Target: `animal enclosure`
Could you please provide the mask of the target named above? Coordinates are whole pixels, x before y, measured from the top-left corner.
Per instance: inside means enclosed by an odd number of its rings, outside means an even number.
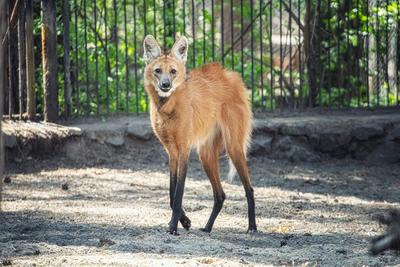
[[[5,114],[32,117],[45,114],[48,107],[52,117],[91,116],[124,113],[142,113],[148,111],[148,100],[144,92],[142,75],[144,66],[142,42],[146,34],[152,34],[166,47],[170,47],[177,35],[185,35],[191,40],[187,65],[189,69],[214,61],[220,62],[227,68],[238,71],[244,78],[254,110],[264,111],[304,109],[317,107],[334,109],[353,108],[398,107],[400,99],[398,87],[400,66],[399,47],[399,0],[305,1],[301,0],[269,1],[217,1],[205,0],[179,1],[173,0],[133,1],[50,1],[55,5],[44,5],[41,17],[41,7],[38,1],[15,1],[7,1],[8,7],[0,12],[8,18],[7,33],[2,39],[7,49],[6,71]],[[44,71],[43,66],[51,67]]]

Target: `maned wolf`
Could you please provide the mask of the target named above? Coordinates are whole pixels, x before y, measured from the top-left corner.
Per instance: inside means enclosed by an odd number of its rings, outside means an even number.
[[[225,69],[217,63],[208,64],[187,74],[185,65],[187,57],[188,43],[186,37],[180,37],[176,42],[169,53],[162,53],[159,45],[153,36],[147,35],[144,40],[144,57],[146,64],[144,75],[145,90],[150,97],[150,107],[151,121],[154,132],[165,148],[169,156],[170,174],[170,205],[172,209],[172,217],[169,223],[169,233],[177,235],[178,219],[185,229],[189,229],[191,224],[182,207],[182,201],[189,155],[192,148],[197,147],[200,159],[212,185],[214,197],[214,206],[210,217],[203,231],[211,232],[215,220],[222,207],[225,197],[219,175],[219,157],[223,149],[228,153],[231,165],[230,176],[234,176],[237,170],[243,184],[246,194],[248,206],[249,233],[257,231],[255,218],[254,195],[250,180],[246,158],[246,153],[251,133],[252,114],[245,87],[239,74]]]

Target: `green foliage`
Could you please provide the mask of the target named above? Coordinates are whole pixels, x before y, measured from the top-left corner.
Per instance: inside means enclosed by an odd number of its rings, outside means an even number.
[[[282,12],[285,35],[289,30],[287,8],[279,1],[272,1],[273,13],[270,15],[269,1],[254,1],[254,5],[250,7],[250,1],[243,1],[243,26],[240,19],[241,8],[239,3],[233,6],[235,41],[237,41],[231,54],[230,27],[225,29],[224,51],[222,53],[220,20],[221,4],[214,0],[214,18],[211,13],[211,2],[206,0],[206,10],[202,10],[203,0],[194,0],[194,11],[191,1],[185,1],[185,6],[179,1],[115,1],[111,0],[95,1],[71,1],[70,37],[73,86],[73,113],[77,115],[94,115],[112,113],[124,113],[147,112],[148,102],[143,86],[143,77],[144,62],[142,58],[142,41],[146,34],[152,34],[168,49],[174,44],[174,32],[177,36],[185,34],[191,42],[188,54],[188,69],[200,66],[213,60],[222,62],[223,53],[225,66],[241,73],[243,64],[243,77],[246,87],[253,90],[249,93],[255,109],[272,110],[282,105],[288,105],[292,94],[295,106],[308,105],[310,94],[304,42],[301,46],[302,60],[290,69],[288,65],[282,71],[272,62],[279,56],[280,48],[274,44],[272,59],[270,53],[270,17],[276,22]],[[385,82],[378,89],[381,95],[367,88],[368,75],[374,75],[368,69],[368,56],[367,41],[369,36],[378,36],[382,38],[377,47],[377,52],[383,55],[387,52],[386,32],[398,24],[399,12],[398,1],[390,0],[374,8],[368,8],[366,1],[356,0],[347,1],[339,0],[326,1],[311,1],[313,11],[320,9],[318,24],[319,44],[321,50],[319,55],[317,105],[322,106],[339,106],[362,107],[370,105],[392,105],[397,102],[396,95]],[[60,65],[59,74],[59,99],[61,111],[64,107],[63,98],[64,85],[62,63],[63,48],[60,42],[58,52]],[[307,0],[291,0],[293,14],[300,17],[304,25]],[[36,74],[39,110],[43,109],[43,91],[41,81],[42,69],[38,68]],[[253,29],[244,33],[243,59],[241,49],[240,32],[246,29],[251,20],[251,14],[254,19]],[[230,21],[230,3],[224,1],[224,16]],[[291,20],[291,29],[293,36],[297,36],[299,27],[294,19]],[[40,33],[40,19],[35,19],[35,32]],[[62,23],[57,24],[57,33],[62,36]],[[279,30],[274,23],[273,34],[279,34]],[[195,39],[192,30],[192,21],[194,15]],[[251,32],[253,36],[253,50],[250,43]],[[288,47],[283,47],[284,55],[288,54]],[[292,47],[293,51],[299,47],[297,43]],[[94,17],[96,5],[97,22]],[[262,44],[264,53],[259,53]],[[214,23],[214,35],[211,27]],[[283,42],[289,37],[283,36]],[[284,88],[278,87],[282,83]]]

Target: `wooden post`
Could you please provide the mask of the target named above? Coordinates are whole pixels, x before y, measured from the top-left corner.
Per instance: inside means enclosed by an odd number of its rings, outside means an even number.
[[[7,21],[6,0],[0,0],[0,210],[1,212],[2,190],[3,179],[4,165],[4,143],[2,135],[2,130],[3,108],[4,92],[6,75],[5,74],[5,46],[2,41],[5,33]]]
[[[25,97],[26,87],[25,57],[26,52],[25,31],[25,7],[24,3],[22,3],[19,8],[18,27],[18,41],[19,75],[19,92],[18,96],[19,100],[19,109],[20,119],[22,119],[24,111],[25,101],[24,102]]]
[[[70,7],[69,0],[64,0],[63,13],[63,35],[64,57],[64,111],[64,115],[66,118],[70,116],[71,112],[71,83],[70,60],[70,38],[69,31],[70,11]]]
[[[56,39],[57,35],[56,30],[56,9],[55,0],[41,0],[42,15],[42,54],[43,76],[44,98],[44,120],[50,122],[54,122],[58,120],[58,102],[57,79],[57,62],[56,45],[57,47]]]
[[[26,0],[26,10],[25,14],[26,18],[25,26],[26,40],[26,76],[27,98],[27,111],[28,119],[31,120],[35,119],[36,113],[36,98],[34,78],[35,77],[34,60],[34,49],[33,45],[34,41],[33,34],[33,9],[32,0]]]

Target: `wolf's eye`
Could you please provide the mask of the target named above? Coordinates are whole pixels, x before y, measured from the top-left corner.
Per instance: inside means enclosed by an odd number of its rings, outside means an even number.
[[[156,68],[154,71],[156,72],[154,73],[160,74],[161,73],[161,69],[160,68]]]
[[[176,74],[177,70],[176,72],[176,69],[173,69],[169,72],[172,74]]]

